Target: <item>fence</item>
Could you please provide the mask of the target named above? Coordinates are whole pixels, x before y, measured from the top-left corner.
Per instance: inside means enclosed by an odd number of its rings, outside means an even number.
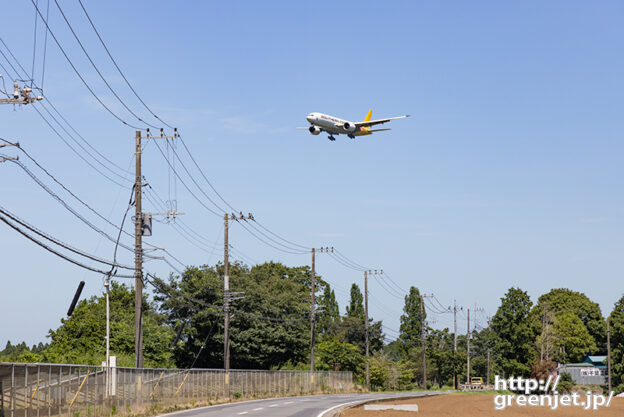
[[[43,417],[47,416],[88,417],[133,414],[149,410],[152,415],[168,408],[203,404],[226,399],[225,375],[222,369],[144,369],[116,367],[112,368],[78,365],[0,363],[0,417]],[[345,392],[353,389],[352,372],[302,371],[231,370],[229,376],[229,397],[240,398],[253,398],[308,394],[318,392]]]

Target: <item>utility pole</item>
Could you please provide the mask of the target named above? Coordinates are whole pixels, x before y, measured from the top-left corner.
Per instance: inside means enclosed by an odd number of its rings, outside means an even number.
[[[142,278],[143,274],[142,269],[143,256],[142,241],[143,230],[142,199],[142,184],[141,161],[142,148],[141,143],[141,130],[136,130],[136,138],[135,159],[136,157],[135,174],[135,368],[143,368],[143,345],[142,322],[142,297],[143,283]]]
[[[110,396],[110,381],[110,318],[110,301],[109,297],[110,289],[110,274],[107,274],[104,286],[105,286],[106,290],[106,384],[105,395],[106,397]]]
[[[315,284],[315,248],[312,248],[311,251],[312,256],[311,269],[311,303],[310,326],[310,374],[311,390],[314,391],[314,382],[315,360],[315,316],[316,308],[315,293],[316,289]]]
[[[366,367],[366,386],[368,391],[370,391],[370,374],[369,351],[369,326],[368,303],[368,275],[379,275],[383,274],[383,270],[379,271],[375,270],[368,270],[364,272],[364,282],[365,314],[365,345]]]
[[[368,313],[368,271],[364,271],[364,279],[365,283],[364,287],[365,293],[365,340],[366,372],[366,383],[367,391],[370,391],[370,381],[369,366],[370,368],[369,359],[369,346]]]
[[[608,390],[610,393],[612,389],[611,372],[611,354],[610,333],[610,320],[611,319],[607,318],[607,362],[608,384]]]
[[[470,384],[470,309],[467,309],[467,335],[466,339],[467,345],[467,384]]]
[[[426,354],[425,331],[425,322],[424,299],[423,295],[420,296],[421,306],[421,342],[422,356],[423,378],[423,389],[427,390],[427,379],[426,358]]]
[[[457,348],[457,312],[458,308],[457,307],[456,300],[454,300],[454,305],[453,309],[454,317],[454,340],[453,357],[454,361],[453,366],[453,382],[454,390],[458,388],[457,374],[456,373],[455,363]],[[463,310],[462,306],[459,310]]]
[[[224,218],[224,386],[225,396],[229,398],[230,392],[230,383],[229,379],[230,365],[230,337],[229,333],[230,315],[230,304],[231,298],[229,284],[229,220],[238,221],[254,220],[253,214],[249,213],[246,217],[241,212],[239,216],[233,213],[230,215],[226,212]]]
[[[490,366],[491,352],[491,348],[488,348],[487,353],[487,368],[486,385],[488,385],[489,387],[490,381]]]
[[[142,238],[144,235],[151,236],[151,230],[146,230],[145,225],[145,216],[147,213],[142,213],[142,164],[141,160],[142,152],[142,138],[140,130],[136,130],[135,139],[135,183],[134,187],[135,205],[135,304],[135,368],[143,368],[143,339],[142,316],[143,274],[143,257]],[[155,139],[157,138],[169,140],[178,137],[177,129],[174,129],[174,136],[165,136],[162,128],[159,136],[151,136],[149,128],[146,131],[146,139]]]
[[[315,354],[315,333],[316,311],[316,302],[315,298],[316,288],[315,259],[315,254],[318,250],[319,253],[333,253],[334,249],[333,247],[322,247],[317,249],[312,247],[311,252],[312,256],[311,269],[311,303],[310,326],[310,382],[312,391],[314,391]]]

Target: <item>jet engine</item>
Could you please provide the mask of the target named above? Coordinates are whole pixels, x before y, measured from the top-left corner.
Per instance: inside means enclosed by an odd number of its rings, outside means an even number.
[[[354,132],[356,130],[356,126],[352,123],[348,122],[345,122],[342,127],[343,127],[344,130],[350,133]]]
[[[320,128],[316,126],[310,126],[308,130],[313,135],[317,135],[321,133],[321,128]]]

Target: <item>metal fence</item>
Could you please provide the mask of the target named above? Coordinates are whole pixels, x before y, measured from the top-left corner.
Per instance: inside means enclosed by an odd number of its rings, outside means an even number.
[[[214,369],[142,369],[117,367],[113,368],[77,365],[0,363],[0,417],[49,417],[56,416],[79,417],[106,416],[143,413],[156,414],[172,408],[207,404],[226,399],[227,388],[225,382],[229,379],[229,398],[255,398],[309,394],[323,392],[344,392],[353,390],[352,372],[301,371],[231,370],[227,379],[224,370]]]

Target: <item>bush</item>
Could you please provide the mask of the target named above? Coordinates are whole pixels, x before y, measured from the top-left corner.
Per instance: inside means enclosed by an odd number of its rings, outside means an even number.
[[[560,374],[560,378],[559,382],[557,386],[557,391],[565,393],[569,393],[575,384],[574,381],[569,373],[565,372],[564,372]]]

